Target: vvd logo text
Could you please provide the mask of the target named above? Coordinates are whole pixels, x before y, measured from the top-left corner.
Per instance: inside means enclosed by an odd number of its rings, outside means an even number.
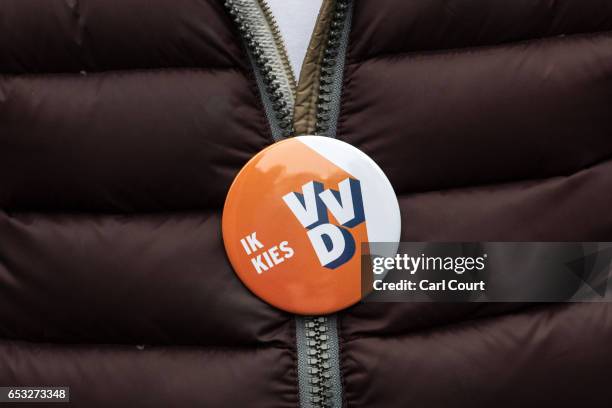
[[[292,192],[282,197],[284,201],[300,223],[305,229],[314,250],[322,266],[332,269],[339,267],[349,261],[355,253],[355,239],[349,230],[364,222],[365,218],[360,181],[352,178],[346,178],[338,184],[338,190],[324,189],[322,183],[315,181],[308,182],[302,186],[302,193]],[[329,219],[328,211],[332,215],[339,225],[332,224]]]

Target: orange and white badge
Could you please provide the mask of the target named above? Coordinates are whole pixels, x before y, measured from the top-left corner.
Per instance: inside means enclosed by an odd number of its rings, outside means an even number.
[[[361,299],[361,244],[368,242],[398,242],[400,237],[400,212],[396,196],[390,183],[382,171],[371,158],[353,146],[335,139],[316,136],[300,136],[276,143],[257,154],[244,166],[235,179],[226,198],[222,221],[223,239],[229,259],[236,273],[245,285],[261,299],[283,310],[299,314],[312,315],[333,313],[356,303]]]

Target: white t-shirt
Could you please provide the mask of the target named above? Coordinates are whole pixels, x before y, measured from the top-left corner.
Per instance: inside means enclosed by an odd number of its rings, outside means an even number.
[[[298,79],[301,68],[314,28],[318,14],[322,4],[322,0],[266,0],[271,9],[278,24],[286,46],[288,54],[296,79]]]

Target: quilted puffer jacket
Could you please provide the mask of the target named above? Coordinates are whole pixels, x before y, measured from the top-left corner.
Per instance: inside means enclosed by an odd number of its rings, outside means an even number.
[[[603,407],[612,401],[609,381],[612,368],[612,308],[607,304],[503,304],[363,303],[327,317],[297,317],[269,306],[240,284],[226,257],[220,231],[221,209],[230,184],[241,167],[258,151],[287,136],[316,133],[344,140],[369,154],[387,174],[400,200],[403,241],[611,241],[612,232],[612,2],[605,0],[325,0],[299,80],[283,70],[284,53],[264,2],[246,0],[3,0],[0,4],[0,386],[69,386],[72,407],[542,407]],[[319,364],[307,358],[313,352],[325,362]],[[327,334],[312,338],[313,328]]]

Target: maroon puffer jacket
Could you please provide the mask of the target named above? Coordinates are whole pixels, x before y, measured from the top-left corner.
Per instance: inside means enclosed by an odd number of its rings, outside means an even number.
[[[246,52],[239,25],[221,0],[122,0],[3,0],[0,7],[0,386],[70,385],[73,407],[312,407],[318,402],[304,399],[313,386],[299,381],[300,319],[275,309],[253,296],[235,276],[224,253],[220,230],[221,207],[232,179],[248,159],[275,140],[251,55]],[[365,151],[383,168],[397,192],[402,212],[403,241],[612,241],[612,28],[612,2],[605,0],[354,0],[345,24],[350,27],[337,120],[331,123],[333,135]],[[612,368],[612,308],[606,304],[527,305],[523,304],[402,304],[360,304],[331,317],[337,342],[339,384],[334,384],[333,404],[348,407],[602,407],[612,401],[609,379]]]

